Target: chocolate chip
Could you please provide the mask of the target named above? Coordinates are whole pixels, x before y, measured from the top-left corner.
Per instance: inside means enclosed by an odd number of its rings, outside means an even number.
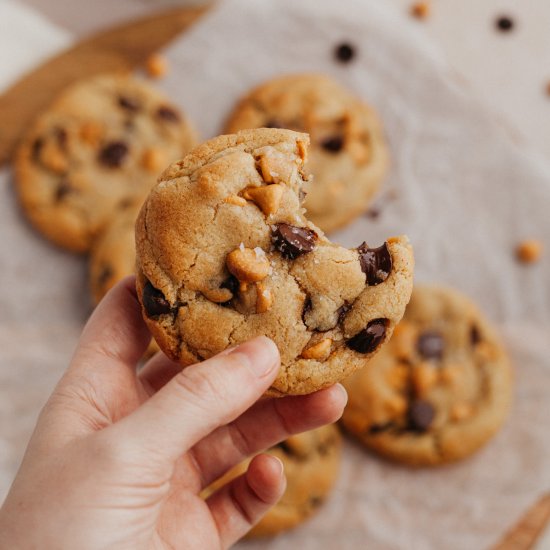
[[[335,57],[339,62],[344,63],[348,63],[354,58],[355,54],[355,48],[351,44],[347,43],[341,43],[335,48],[334,53]]]
[[[481,334],[479,329],[477,325],[473,324],[470,329],[470,340],[471,344],[475,347],[481,340]]]
[[[102,268],[98,277],[98,284],[100,287],[104,287],[107,283],[114,273],[110,265],[104,265]]]
[[[143,290],[142,300],[146,313],[150,317],[154,317],[172,312],[170,304],[161,291],[157,289],[148,281]]]
[[[379,207],[373,206],[365,212],[365,216],[373,220],[375,220],[379,218],[381,214],[381,210]]]
[[[98,158],[101,163],[111,168],[116,168],[122,165],[128,155],[129,151],[127,144],[121,141],[114,141],[105,145],[99,152]]]
[[[368,286],[375,286],[386,280],[392,269],[392,258],[388,246],[386,242],[378,248],[371,248],[364,242],[358,249],[360,265],[362,270],[366,276],[366,281]]]
[[[408,415],[409,429],[413,431],[422,432],[426,432],[430,427],[435,417],[435,410],[432,404],[425,400],[417,399],[410,404],[408,411]]]
[[[325,139],[321,142],[321,146],[327,151],[331,153],[336,153],[340,152],[344,145],[344,140],[343,136],[336,135]]]
[[[55,199],[58,203],[60,201],[73,191],[73,189],[68,179],[64,177],[58,184],[55,195]]]
[[[119,96],[118,101],[119,106],[131,112],[135,112],[139,110],[141,106],[139,102],[136,99],[125,96]]]
[[[169,122],[179,122],[181,119],[180,114],[176,110],[168,106],[164,105],[157,108],[157,116],[162,119]]]
[[[514,20],[507,16],[501,16],[496,19],[495,23],[497,30],[501,31],[502,32],[508,32],[512,30],[513,30],[514,24]]]
[[[443,337],[438,331],[424,331],[418,338],[416,347],[419,354],[426,359],[441,359],[443,355],[445,344]]]
[[[346,342],[347,346],[351,349],[360,353],[366,354],[375,350],[385,337],[388,320],[386,319],[376,319],[369,322],[366,328],[360,331]]]
[[[291,447],[284,441],[281,441],[277,446],[286,454],[290,456],[294,456],[295,454]]]
[[[308,253],[314,250],[316,245],[317,235],[314,231],[307,228],[299,227],[284,223],[279,223],[273,231],[272,238],[273,243],[285,258],[290,259],[294,259],[303,254]]]

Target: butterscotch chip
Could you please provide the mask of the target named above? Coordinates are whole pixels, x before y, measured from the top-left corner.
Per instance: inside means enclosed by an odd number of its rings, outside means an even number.
[[[463,403],[459,402],[454,405],[451,409],[451,418],[456,421],[461,421],[466,419],[470,417],[474,414],[474,410],[471,404],[465,402]]]
[[[473,453],[489,440],[500,428],[508,412],[512,394],[512,374],[508,358],[493,329],[477,308],[467,297],[452,289],[434,286],[415,286],[403,319],[396,329],[393,337],[370,364],[343,381],[349,397],[342,419],[343,426],[367,447],[388,458],[413,466],[430,466],[456,461]],[[408,341],[403,350],[403,340]]]
[[[266,288],[261,282],[258,282],[256,286],[257,293],[256,308],[256,313],[264,313],[270,309],[272,305],[273,301],[273,297],[270,289]]]
[[[431,364],[427,362],[423,362],[414,367],[412,375],[413,382],[417,396],[425,396],[433,387],[438,379],[438,375],[435,367]]]
[[[147,59],[145,63],[145,68],[149,76],[156,79],[163,77],[167,73],[168,69],[168,62],[166,58],[158,54],[151,54]]]
[[[296,162],[272,148],[266,148],[265,153],[260,156],[259,163],[262,176],[266,183],[287,183],[291,181],[295,172],[297,172],[298,166]]]
[[[80,128],[79,135],[82,141],[94,147],[99,144],[103,134],[103,126],[94,121],[85,121]]]
[[[284,190],[283,186],[278,184],[273,184],[264,186],[247,188],[243,193],[244,198],[254,201],[260,208],[265,215],[270,215],[275,213],[279,208]]]
[[[228,269],[241,283],[251,283],[261,281],[266,278],[270,270],[270,264],[264,252],[260,249],[252,249],[243,247],[236,249],[228,254],[226,261]]]
[[[166,162],[166,158],[164,153],[161,149],[157,148],[149,148],[144,151],[142,155],[142,164],[144,168],[150,172],[155,173],[159,173],[165,166]]]
[[[427,2],[416,2],[411,7],[411,15],[419,19],[423,19],[427,18],[430,14],[431,10],[431,5]]]
[[[538,261],[541,257],[543,252],[543,245],[541,241],[533,239],[528,239],[523,241],[517,246],[516,251],[517,258],[524,263],[534,263]]]
[[[48,146],[45,146],[42,156],[42,163],[45,167],[53,172],[60,173],[65,172],[68,168],[68,159],[66,155],[62,152],[55,146],[49,146],[49,143]]]
[[[314,345],[304,350],[301,355],[304,359],[310,359],[323,360],[327,358],[330,352],[332,344],[332,339],[327,338],[322,340]]]
[[[227,302],[233,298],[233,293],[229,289],[225,288],[219,288],[217,289],[203,289],[202,293],[207,299],[215,303],[223,303]]]
[[[224,199],[224,202],[230,204],[238,206],[245,206],[247,202],[244,198],[237,195],[230,195]]]

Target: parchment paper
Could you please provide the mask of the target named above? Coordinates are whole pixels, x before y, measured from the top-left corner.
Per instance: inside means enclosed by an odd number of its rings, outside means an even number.
[[[227,0],[168,50],[172,71],[163,86],[185,110],[205,138],[217,134],[236,99],[252,85],[284,72],[327,71],[373,104],[382,116],[392,153],[392,171],[381,194],[382,214],[376,221],[363,217],[333,239],[352,247],[367,239],[373,246],[392,234],[408,233],[416,249],[417,281],[452,284],[472,296],[498,325],[515,364],[517,383],[514,408],[506,427],[486,448],[470,460],[446,468],[416,471],[388,464],[347,440],[341,475],[335,491],[318,516],[297,530],[270,541],[241,543],[242,548],[461,549],[488,548],[540,494],[550,489],[550,405],[550,253],[535,267],[517,265],[512,250],[519,239],[534,235],[550,247],[550,166],[524,149],[511,132],[493,118],[448,69],[435,48],[402,17],[377,0],[262,0]],[[0,500],[10,483],[39,410],[68,361],[89,308],[85,260],[55,249],[28,227],[18,211],[7,172],[0,174],[0,467]],[[333,62],[332,48],[342,41],[350,41],[358,48],[358,58],[347,66]]]

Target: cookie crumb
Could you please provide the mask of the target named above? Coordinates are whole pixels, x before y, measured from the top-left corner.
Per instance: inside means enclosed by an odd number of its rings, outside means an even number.
[[[550,96],[550,80],[546,83],[545,88],[546,95]]]
[[[537,262],[541,258],[543,251],[543,246],[541,242],[535,239],[526,239],[518,244],[516,251],[516,255],[519,261],[528,264]]]
[[[168,63],[165,57],[158,54],[152,54],[146,59],[145,66],[146,71],[149,76],[154,79],[159,79],[165,76],[168,70]]]
[[[429,16],[431,11],[431,5],[427,2],[416,2],[410,7],[410,12],[412,16],[418,19],[425,19]]]

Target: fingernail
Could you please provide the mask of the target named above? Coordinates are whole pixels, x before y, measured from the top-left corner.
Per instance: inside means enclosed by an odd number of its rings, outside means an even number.
[[[284,474],[284,465],[282,461],[282,460],[275,456],[271,455],[270,454],[270,458],[275,461],[274,464],[276,463],[277,465],[279,477],[282,478]]]
[[[268,338],[261,336],[245,343],[237,347],[229,353],[233,354],[238,353],[242,355],[244,362],[255,376],[259,377],[263,377],[271,373],[279,367],[279,353],[277,348],[273,341]]]
[[[341,393],[344,400],[343,404],[344,408],[348,401],[348,395],[347,391],[343,385],[339,383],[336,383],[335,385]]]

